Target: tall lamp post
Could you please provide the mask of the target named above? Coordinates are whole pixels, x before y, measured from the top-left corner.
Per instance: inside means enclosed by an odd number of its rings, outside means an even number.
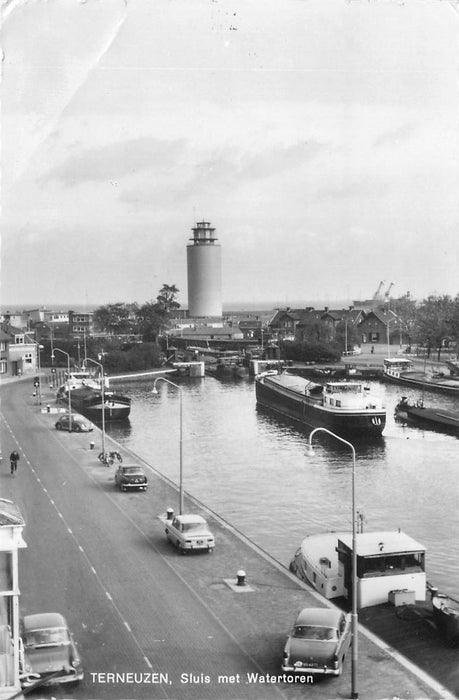
[[[31,341],[36,345],[37,355],[38,382],[37,386],[38,392],[37,390],[38,403],[41,405],[42,394],[41,389],[41,357],[40,353],[44,346],[40,344],[36,341]]]
[[[103,365],[99,362],[89,357],[85,357],[85,361],[91,362],[99,366],[101,371],[101,387],[102,409],[102,451],[105,456],[105,393],[105,383],[104,370]]]
[[[387,340],[387,356],[390,357],[390,323],[397,319],[393,318],[387,320],[386,326]]]
[[[336,434],[325,428],[319,427],[313,430],[309,436],[309,450],[312,451],[312,438],[318,432],[324,432],[330,435],[346,445],[351,449],[353,462],[352,471],[352,611],[351,615],[352,623],[352,676],[351,699],[358,699],[357,680],[358,642],[358,625],[357,602],[357,553],[356,530],[356,500],[355,496],[356,464],[355,449],[353,445]]]
[[[183,393],[181,387],[165,377],[158,377],[154,383],[152,391],[153,394],[158,394],[158,390],[156,389],[156,385],[160,380],[171,385],[179,391],[180,399],[180,436],[179,440],[180,444],[179,471],[179,514],[183,514],[183,449],[182,445],[183,427],[182,397]]]
[[[72,417],[71,400],[70,377],[70,354],[60,348],[54,347],[53,352],[52,359],[54,359],[54,352],[60,352],[65,355],[66,355],[67,359],[67,381],[68,403],[69,426],[69,430],[71,430]]]

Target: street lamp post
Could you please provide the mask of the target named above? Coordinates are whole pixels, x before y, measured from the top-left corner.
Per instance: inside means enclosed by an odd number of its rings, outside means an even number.
[[[31,341],[36,345],[37,353],[37,358],[38,380],[38,390],[37,392],[38,402],[41,406],[42,401],[41,382],[41,357],[40,353],[44,346],[39,344],[37,341]]]
[[[352,610],[351,614],[352,624],[352,675],[351,698],[354,700],[358,698],[357,681],[358,641],[358,624],[357,601],[357,558],[356,523],[356,496],[355,492],[356,470],[356,464],[355,449],[352,444],[329,430],[325,428],[319,427],[313,430],[309,436],[309,448],[312,452],[312,438],[318,432],[324,432],[330,435],[346,445],[351,449],[353,462],[352,471]]]
[[[103,365],[99,362],[88,357],[85,357],[85,360],[93,363],[99,366],[101,371],[101,388],[102,410],[102,452],[105,456],[105,395],[105,383],[104,370]]]
[[[53,354],[55,351],[60,352],[65,355],[66,355],[67,359],[67,382],[68,404],[69,426],[69,430],[71,430],[72,416],[71,400],[70,377],[70,354],[60,348],[54,347]],[[52,357],[54,360],[54,355]]]
[[[183,441],[182,437],[183,435],[183,423],[182,400],[183,393],[181,387],[165,377],[158,377],[154,383],[152,391],[153,394],[158,394],[158,390],[156,388],[157,381],[163,381],[171,385],[179,391],[180,401],[180,434],[179,441],[180,445],[179,456],[179,514],[183,514],[183,449],[182,445]]]
[[[387,356],[390,357],[390,323],[397,319],[393,318],[387,320],[386,326],[387,340]]]

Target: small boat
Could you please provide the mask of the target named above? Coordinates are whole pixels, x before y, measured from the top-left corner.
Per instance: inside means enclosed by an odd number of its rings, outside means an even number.
[[[217,355],[211,356],[206,356],[205,361],[205,372],[219,378],[238,378],[247,377],[249,373],[248,363],[244,361],[244,357],[236,353],[223,351]]]
[[[408,591],[413,601],[426,601],[425,547],[405,533],[398,531],[356,532],[357,568],[357,605],[358,609],[387,603],[396,591]],[[308,536],[302,542],[290,563],[290,571],[303,581],[307,582],[326,598],[345,598],[349,604],[352,597],[352,560],[353,540],[351,532],[327,532]]]
[[[371,395],[369,389],[364,383],[356,381],[330,381],[323,385],[308,380],[300,376],[285,372],[269,371],[256,376],[255,383],[257,405],[298,421],[310,427],[325,427],[342,434],[351,434],[363,436],[380,436],[386,424],[386,410],[381,400]]]
[[[438,589],[433,587],[430,589],[434,620],[436,625],[448,644],[453,647],[459,647],[459,602],[447,595],[438,592]]]
[[[74,389],[70,389],[70,401],[72,408],[77,410],[91,420],[98,423],[102,422],[102,414],[105,421],[124,420],[129,417],[131,406],[131,399],[123,395],[117,394],[110,390],[105,390],[103,398],[101,388],[95,389],[94,387],[85,385]],[[59,389],[57,396],[57,402],[68,404],[68,390],[65,385]]]
[[[407,385],[433,391],[439,391],[444,393],[459,394],[459,379],[453,376],[451,369],[449,376],[440,371],[431,373],[415,370],[412,361],[407,359],[391,358],[384,359],[383,378],[387,381],[399,384]]]
[[[409,403],[407,397],[403,396],[395,408],[395,417],[407,421],[411,421],[423,427],[431,429],[454,433],[459,433],[459,413],[443,409],[429,408],[424,405],[424,401],[420,399],[414,403]]]

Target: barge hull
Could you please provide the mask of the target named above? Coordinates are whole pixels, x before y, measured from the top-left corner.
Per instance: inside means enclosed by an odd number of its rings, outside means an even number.
[[[360,433],[370,435],[380,436],[385,426],[386,420],[386,415],[384,411],[375,411],[366,413],[358,412],[333,412],[329,410],[324,410],[318,399],[316,403],[308,403],[300,396],[288,390],[282,392],[273,390],[263,382],[256,382],[256,396],[257,404],[266,409],[299,422],[311,428],[320,427],[326,427],[341,434],[348,433],[356,434]]]

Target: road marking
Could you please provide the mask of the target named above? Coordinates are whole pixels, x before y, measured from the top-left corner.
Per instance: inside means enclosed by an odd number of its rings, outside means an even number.
[[[116,603],[103,585],[102,581],[95,568],[92,564],[84,549],[58,509],[56,504],[49,494],[48,490],[43,484],[39,478],[35,469],[25,454],[23,449],[21,448],[24,458],[36,480],[52,505],[55,511],[64,523],[69,534],[86,561],[90,569],[96,578],[102,590],[110,601],[118,616],[130,635],[134,643],[141,653],[142,658],[146,661],[148,667],[152,668],[151,662],[149,662],[139,641],[132,631],[128,623],[125,619]],[[17,445],[20,445],[4,416],[2,415],[5,424],[8,428]],[[165,697],[168,697],[165,688],[161,685]],[[80,468],[82,467],[76,462]],[[71,453],[67,450],[72,457]]]

